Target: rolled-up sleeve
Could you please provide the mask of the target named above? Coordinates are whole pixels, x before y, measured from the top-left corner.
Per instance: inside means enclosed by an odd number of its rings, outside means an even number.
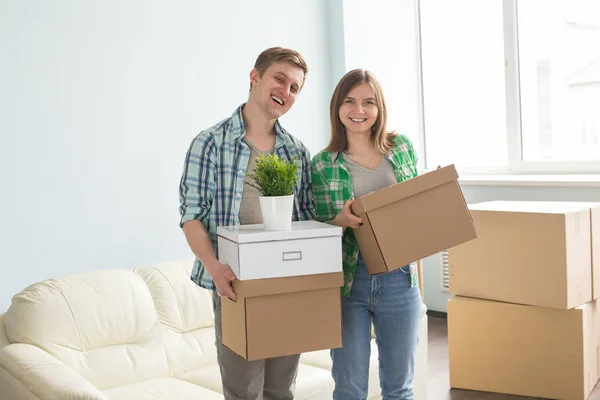
[[[192,142],[186,155],[183,172],[180,183],[179,191],[180,205],[179,210],[181,218],[180,221],[180,228],[186,222],[192,220],[199,220],[208,228],[209,216],[214,197],[216,187],[215,180],[216,164],[215,143],[211,134],[200,133]]]

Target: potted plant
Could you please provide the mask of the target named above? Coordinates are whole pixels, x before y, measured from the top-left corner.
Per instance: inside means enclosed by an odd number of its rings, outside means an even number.
[[[258,190],[262,195],[258,197],[265,230],[287,230],[291,229],[291,225],[294,200],[294,189],[296,186],[298,178],[297,176],[298,166],[293,160],[289,162],[280,158],[276,154],[262,155],[256,159],[256,167],[254,172],[248,176],[252,180],[247,183]]]

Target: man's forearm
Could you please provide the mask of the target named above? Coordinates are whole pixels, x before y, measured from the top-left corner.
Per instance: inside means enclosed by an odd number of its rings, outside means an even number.
[[[218,262],[209,236],[203,224],[197,220],[191,220],[184,223],[183,230],[187,241],[190,248],[194,254],[202,263],[211,275],[212,267]]]

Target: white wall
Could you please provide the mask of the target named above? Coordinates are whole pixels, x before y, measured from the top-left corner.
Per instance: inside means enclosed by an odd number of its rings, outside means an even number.
[[[178,185],[184,156],[189,143],[198,132],[226,117],[247,98],[248,75],[259,52],[275,44],[294,48],[305,54],[310,70],[306,85],[292,111],[282,119],[285,127],[302,139],[313,153],[322,148],[328,141],[328,101],[333,88],[330,32],[336,31],[327,24],[328,16],[337,9],[322,1],[283,2],[278,0],[244,1],[163,1],[155,0],[84,2],[74,0],[3,1],[0,5],[0,312],[9,306],[11,296],[33,282],[50,277],[99,268],[127,268],[191,255],[178,225]]]
[[[420,85],[418,71],[418,46],[416,6],[416,0],[371,0],[367,2],[355,0],[346,0],[343,5],[343,20],[345,63],[345,72],[357,68],[370,70],[380,81],[386,102],[388,114],[387,128],[407,135],[411,139],[421,158],[423,160],[420,132]],[[335,83],[340,79],[341,75],[336,77]]]

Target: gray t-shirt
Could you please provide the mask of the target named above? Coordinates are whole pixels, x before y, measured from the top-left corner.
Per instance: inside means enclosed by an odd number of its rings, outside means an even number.
[[[253,174],[256,167],[256,158],[262,154],[267,155],[272,153],[273,149],[264,152],[255,148],[247,141],[244,142],[250,147],[251,152],[244,182],[244,186],[242,198],[240,205],[239,217],[240,225],[257,224],[263,224],[260,208],[259,199],[260,193],[257,189],[249,185],[248,182],[250,179],[248,175]]]
[[[361,166],[353,161],[344,153],[342,153],[343,158],[350,173],[354,188],[354,194],[355,198],[359,198],[364,195],[381,189],[389,186],[397,182],[391,163],[384,155],[379,165],[379,166],[374,170]]]

